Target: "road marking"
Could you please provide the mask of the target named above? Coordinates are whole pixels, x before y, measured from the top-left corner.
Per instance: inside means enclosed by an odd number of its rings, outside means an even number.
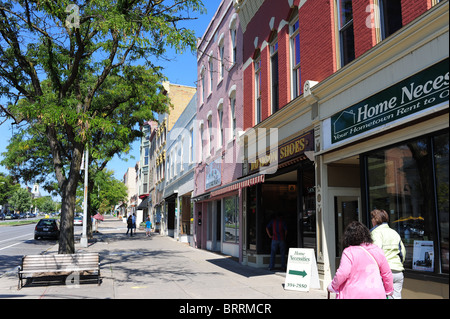
[[[19,238],[27,236],[30,236],[30,234],[25,234],[27,235],[23,235],[11,238],[5,240],[1,240],[0,243],[13,240]]]
[[[14,246],[24,243],[26,241],[33,239],[33,237],[28,239],[27,239],[16,243],[2,248],[0,248],[0,251]],[[19,236],[22,237],[24,236]]]

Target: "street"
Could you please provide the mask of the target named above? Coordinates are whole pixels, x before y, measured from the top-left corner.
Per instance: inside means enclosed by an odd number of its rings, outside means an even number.
[[[29,225],[13,226],[0,226],[0,277],[8,272],[15,272],[21,260],[22,256],[40,254],[57,244],[57,241],[53,239],[48,239],[34,240],[34,231],[36,224],[27,224]],[[83,227],[75,226],[75,234],[81,233]]]

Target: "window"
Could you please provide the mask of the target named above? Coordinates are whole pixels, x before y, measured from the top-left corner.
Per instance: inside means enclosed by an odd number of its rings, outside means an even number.
[[[213,58],[211,54],[209,61],[209,65],[210,81],[210,88],[209,93],[212,93],[213,87],[213,79],[214,69]]]
[[[204,127],[203,122],[200,126],[200,135],[199,152],[200,155],[199,162],[202,162],[203,158],[204,146],[203,148],[204,132]]]
[[[355,59],[354,31],[353,28],[353,19],[352,0],[338,0],[338,25],[340,46],[341,62],[341,67],[347,64]]]
[[[225,209],[224,217],[225,221],[224,222],[225,227],[224,238],[225,242],[235,243],[239,243],[239,200],[237,196],[232,196],[234,197],[229,197],[224,199],[224,211]]]
[[[272,114],[279,110],[279,87],[278,64],[278,44],[277,40],[274,41],[270,47],[271,63],[271,80],[272,108]]]
[[[218,110],[219,132],[219,136],[218,147],[221,147],[223,142],[223,130],[224,132],[223,123],[223,104],[221,104],[220,106],[219,104]]]
[[[406,269],[414,271],[429,272],[437,274],[449,274],[449,236],[448,231],[449,209],[449,136],[448,131],[434,136],[414,139],[395,146],[371,152],[366,156],[368,183],[368,210],[383,209],[389,214],[389,225],[400,234],[407,251],[404,265]]]
[[[262,109],[261,100],[261,86],[262,82],[261,75],[261,61],[260,57],[254,62],[255,72],[255,97],[256,101],[255,106],[255,125],[261,122],[261,107]]]
[[[232,64],[235,64],[237,61],[237,47],[236,42],[237,32],[235,28],[234,28],[230,30],[231,46],[231,51],[232,49],[231,56],[231,60]]]
[[[212,151],[213,146],[212,142],[213,138],[213,134],[212,119],[212,115],[209,115],[207,122],[208,127],[209,143],[209,150],[208,155],[211,155],[213,150]]]
[[[194,133],[193,129],[190,129],[190,163],[193,163],[194,161]]]
[[[223,40],[222,42],[219,46],[219,59],[220,63],[219,74],[219,78],[220,80],[223,79],[224,75],[225,64],[224,63],[224,47]]]
[[[149,163],[149,148],[147,147],[145,147],[144,152],[145,153],[144,158],[144,164],[146,167]]]
[[[201,72],[201,103],[202,105],[205,101],[205,71],[204,67],[202,67]]]
[[[235,111],[236,103],[236,97],[234,96],[230,98],[231,123],[232,133],[231,139],[232,138],[236,135],[236,115]]]
[[[301,83],[300,60],[300,48],[299,25],[298,16],[295,21],[290,25],[290,39],[291,57],[291,61],[292,93],[292,98],[294,99],[299,96],[302,92]]]
[[[402,27],[402,17],[401,0],[379,0],[380,4],[381,31],[382,40],[394,33]]]

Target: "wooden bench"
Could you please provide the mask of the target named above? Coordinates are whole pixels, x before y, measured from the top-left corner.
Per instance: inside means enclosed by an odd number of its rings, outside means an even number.
[[[98,275],[97,282],[100,286],[100,272],[99,253],[80,253],[78,254],[67,254],[45,255],[28,255],[23,257],[21,265],[18,269],[18,276],[19,278],[18,289],[23,288],[23,278],[32,278],[46,276],[56,276],[69,275],[73,273],[77,273],[80,275],[90,275],[94,274]]]

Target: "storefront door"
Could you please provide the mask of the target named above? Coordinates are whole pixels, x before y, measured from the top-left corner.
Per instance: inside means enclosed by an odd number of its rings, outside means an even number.
[[[330,188],[330,207],[334,207],[335,217],[335,254],[336,270],[338,267],[343,249],[342,242],[344,231],[348,224],[353,221],[362,221],[360,206],[361,208],[360,193],[360,188]]]

